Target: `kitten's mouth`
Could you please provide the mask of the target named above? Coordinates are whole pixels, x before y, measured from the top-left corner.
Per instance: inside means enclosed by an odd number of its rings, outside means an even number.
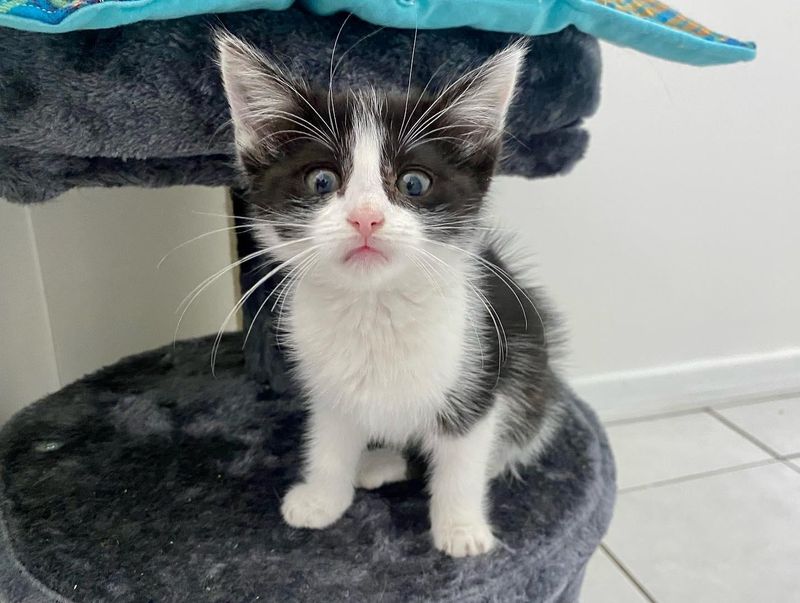
[[[353,261],[367,262],[384,260],[383,261],[389,260],[388,259],[385,254],[376,248],[366,244],[363,244],[348,251],[344,259],[345,263]]]

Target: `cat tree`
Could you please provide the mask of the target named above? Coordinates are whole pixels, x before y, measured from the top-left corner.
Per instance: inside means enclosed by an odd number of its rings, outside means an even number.
[[[493,484],[492,521],[502,544],[489,555],[456,561],[432,549],[428,532],[427,499],[421,477],[358,495],[343,519],[326,531],[297,531],[283,524],[279,512],[280,497],[295,476],[302,414],[275,338],[268,304],[242,353],[242,334],[224,336],[213,377],[210,370],[211,339],[197,339],[130,357],[70,385],[19,412],[0,432],[0,599],[12,601],[192,601],[503,601],[576,602],[585,567],[609,524],[615,493],[614,467],[607,440],[592,411],[564,387],[571,409],[547,453],[520,478]],[[341,28],[339,47],[348,51],[333,83],[339,90],[366,82],[405,90],[414,31],[398,29],[375,34],[376,27],[354,17],[342,28],[344,17],[321,17],[295,8],[280,12],[269,11],[135,23],[122,28],[51,35],[5,30],[0,46],[0,196],[19,202],[44,201],[74,186],[205,184],[231,186],[235,213],[241,215],[225,103],[213,55],[210,27],[221,25],[327,85],[331,43]],[[597,106],[600,70],[597,39],[570,27],[533,38],[518,102],[509,117],[509,142],[500,172],[533,178],[565,172],[584,154],[588,138],[580,124]],[[509,35],[464,29],[418,32],[414,81],[423,85],[440,64],[453,73],[491,54],[507,42]],[[260,307],[267,286],[244,306],[246,329]],[[257,268],[244,263],[240,279],[244,291],[257,279]],[[246,256],[254,244],[245,234],[238,235],[239,255]]]

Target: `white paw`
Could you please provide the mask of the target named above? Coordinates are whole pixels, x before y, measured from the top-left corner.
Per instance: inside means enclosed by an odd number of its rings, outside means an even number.
[[[385,484],[405,480],[407,476],[407,464],[405,459],[399,451],[383,448],[366,450],[362,453],[356,477],[356,487],[368,489],[376,489]]]
[[[327,487],[316,484],[298,483],[291,488],[284,497],[281,507],[281,513],[287,524],[294,527],[319,529],[327,527],[339,519],[350,505],[353,498],[353,490],[351,486],[341,487]]]
[[[494,546],[495,540],[489,524],[483,521],[453,524],[447,523],[432,526],[432,532],[435,547],[453,557],[473,556],[489,552]]]

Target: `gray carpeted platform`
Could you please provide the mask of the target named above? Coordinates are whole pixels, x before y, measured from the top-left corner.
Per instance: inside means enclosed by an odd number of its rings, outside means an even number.
[[[177,184],[234,185],[233,133],[228,123],[228,110],[214,56],[212,28],[223,27],[279,58],[323,90],[328,89],[332,46],[347,15],[320,17],[294,7],[285,11],[260,11],[136,23],[127,27],[53,35],[2,29],[0,41],[0,197],[21,202],[44,201],[77,186],[165,186]],[[518,83],[520,101],[512,107],[506,129],[509,134],[500,172],[532,178],[565,172],[582,157],[589,141],[581,121],[593,113],[599,100],[600,51],[597,40],[570,27],[558,33],[532,38],[527,66]],[[432,77],[434,88],[506,45],[513,35],[464,29],[420,31],[415,43],[414,31],[379,28],[353,17],[342,28],[337,47],[337,60],[344,58],[331,85],[341,91],[368,84],[405,93],[409,75],[412,47],[416,48],[412,83],[421,90]]]
[[[586,562],[608,527],[615,491],[613,462],[606,438],[593,413],[577,398],[552,449],[517,482],[494,482],[492,519],[504,546],[487,556],[454,561],[433,549],[428,535],[427,502],[421,479],[358,494],[354,505],[336,525],[325,531],[297,531],[286,526],[279,516],[279,499],[296,472],[299,431],[304,415],[290,396],[281,397],[247,377],[240,349],[241,334],[225,337],[213,379],[209,369],[210,338],[187,341],[124,360],[67,387],[17,414],[0,433],[0,511],[0,597],[12,602],[69,601],[116,602],[393,601],[499,601],[576,602]]]

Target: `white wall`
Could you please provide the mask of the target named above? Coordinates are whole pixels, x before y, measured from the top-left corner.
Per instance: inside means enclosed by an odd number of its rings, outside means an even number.
[[[566,319],[572,339],[566,369],[582,394],[609,418],[745,395],[766,395],[800,387],[800,237],[797,232],[800,221],[800,80],[795,63],[800,53],[800,2],[772,0],[769,10],[746,0],[694,0],[683,7],[695,17],[727,33],[760,41],[759,57],[755,63],[703,69],[669,63],[605,45],[604,99],[599,114],[588,124],[594,137],[587,158],[568,177],[534,182],[500,178],[494,189],[496,212],[536,256],[539,281],[547,287]],[[154,267],[165,252],[196,235],[226,223],[191,211],[226,212],[222,191],[189,188],[158,191],[132,189],[75,191],[61,201],[28,210],[0,203],[0,419],[25,402],[117,357],[170,341],[175,325],[174,306],[204,277],[230,260],[229,244],[224,235],[211,236],[177,252],[158,272]],[[232,278],[207,295],[187,318],[182,336],[215,331],[234,299]]]
[[[59,382],[51,332],[29,212],[27,208],[12,205],[0,200],[0,424],[17,408],[47,392],[57,389]]]
[[[158,268],[159,259],[181,243],[203,233],[228,226],[229,220],[204,214],[229,214],[224,190],[195,187],[178,187],[156,191],[131,188],[74,190],[56,201],[27,208],[0,202],[0,423],[22,405],[122,356],[171,342],[177,323],[176,306],[199,282],[230,262],[232,242],[225,232],[208,236],[177,250]],[[229,273],[195,301],[183,320],[179,337],[190,337],[216,331],[235,299],[234,275]]]
[[[547,286],[566,318],[572,338],[567,372],[578,379],[579,389],[609,416],[704,400],[710,397],[756,393],[800,386],[800,80],[794,60],[800,53],[796,24],[800,19],[800,3],[784,0],[771,2],[769,10],[744,0],[695,0],[684,7],[693,16],[726,32],[759,41],[759,58],[753,63],[703,69],[670,63],[604,44],[603,100],[598,115],[588,124],[593,137],[588,156],[568,177],[535,182],[504,178],[495,186],[496,212],[520,233],[526,247],[535,251],[540,281]]]

